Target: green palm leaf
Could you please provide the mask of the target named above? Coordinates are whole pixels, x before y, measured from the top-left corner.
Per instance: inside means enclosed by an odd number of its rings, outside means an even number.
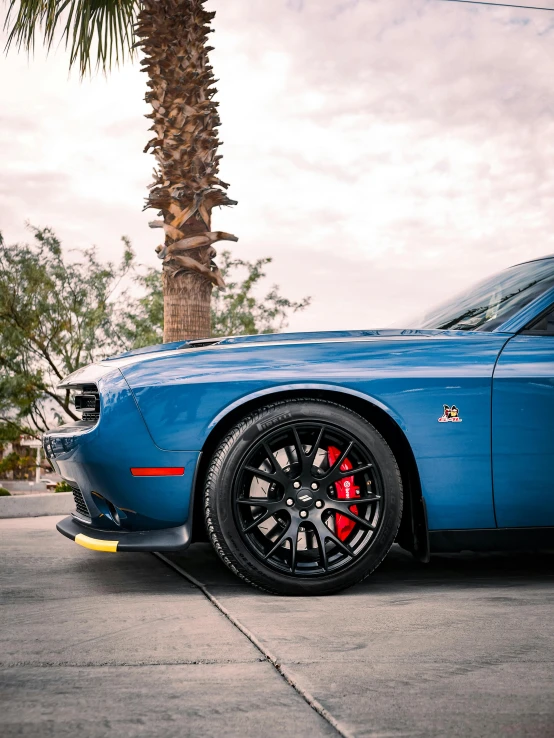
[[[122,62],[127,55],[132,55],[135,41],[134,28],[140,6],[139,0],[8,0],[8,10],[4,26],[8,31],[7,49],[13,44],[30,52],[34,50],[35,38],[38,33],[49,50],[58,33],[70,51],[70,66],[77,64],[82,75],[90,72],[92,67],[106,71]]]

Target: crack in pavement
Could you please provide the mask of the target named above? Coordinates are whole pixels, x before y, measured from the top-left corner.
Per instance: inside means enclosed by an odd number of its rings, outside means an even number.
[[[141,661],[137,662],[115,661],[94,662],[90,661],[46,661],[36,662],[31,660],[12,662],[0,662],[0,669],[19,667],[47,668],[54,667],[64,668],[119,667],[144,667],[167,666],[211,665],[246,664],[266,662],[266,658],[253,658],[251,659],[204,659],[169,661]]]
[[[310,707],[333,727],[342,738],[355,738],[354,734],[340,721],[333,716],[318,700],[301,685],[299,679],[265,646],[259,640],[252,631],[245,626],[213,595],[209,591],[205,585],[190,574],[184,569],[170,560],[160,553],[154,551],[153,555],[175,571],[200,590],[204,595],[226,618],[237,629],[260,651],[266,661],[270,663],[290,686],[295,690]]]

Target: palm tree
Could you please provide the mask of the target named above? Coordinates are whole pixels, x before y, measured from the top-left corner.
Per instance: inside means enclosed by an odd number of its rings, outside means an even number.
[[[156,250],[163,261],[162,277],[164,292],[164,342],[205,337],[210,335],[210,299],[213,286],[224,287],[223,279],[213,260],[216,254],[213,244],[221,240],[238,240],[232,234],[211,231],[211,214],[215,206],[236,204],[226,193],[228,185],[219,179],[218,128],[220,121],[214,96],[216,91],[207,42],[214,13],[204,10],[205,0],[7,0],[8,8],[5,25],[9,30],[7,49],[12,44],[31,52],[38,32],[49,47],[60,32],[70,50],[70,66],[78,65],[81,75],[89,74],[93,66],[106,72],[140,47],[143,53],[142,66],[148,77],[146,100],[152,107],[151,117],[154,135],[144,149],[153,151],[157,164],[145,207],[157,209],[158,217],[150,223],[151,227],[163,229],[164,241]]]

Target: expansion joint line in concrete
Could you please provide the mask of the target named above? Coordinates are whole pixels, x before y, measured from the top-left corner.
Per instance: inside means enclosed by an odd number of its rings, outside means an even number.
[[[338,734],[344,738],[354,738],[353,734],[322,705],[314,696],[301,686],[297,679],[289,670],[272,652],[263,645],[255,635],[236,618],[228,610],[215,596],[211,594],[204,584],[192,576],[185,570],[160,553],[153,553],[157,558],[173,569],[201,591],[208,600],[257,648],[264,657],[277,671],[283,678],[303,699],[308,705],[332,726]]]

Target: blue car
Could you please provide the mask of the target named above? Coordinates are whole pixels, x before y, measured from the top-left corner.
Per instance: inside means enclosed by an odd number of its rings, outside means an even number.
[[[270,592],[297,595],[332,593],[360,581],[379,565],[395,541],[423,562],[434,552],[552,547],[554,538],[554,256],[520,264],[487,279],[398,330],[368,330],[245,336],[180,342],[135,350],[76,371],[60,385],[72,393],[83,420],[46,433],[43,446],[55,469],[72,487],[77,511],[57,525],[59,532],[86,548],[103,551],[180,551],[196,540],[210,540],[224,563],[245,581]]]

